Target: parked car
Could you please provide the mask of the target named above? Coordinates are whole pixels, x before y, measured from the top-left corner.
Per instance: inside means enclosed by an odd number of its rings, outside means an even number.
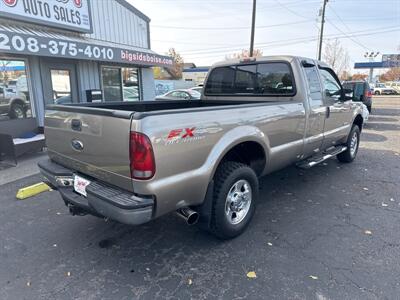
[[[190,90],[193,90],[199,92],[201,94],[203,90],[203,86],[198,86],[190,88]]]
[[[25,93],[16,94],[13,89],[0,86],[0,115],[7,115],[10,119],[27,118],[27,112],[30,107],[29,102]]]
[[[138,103],[93,103],[74,105],[49,105],[45,119],[45,130],[49,159],[38,164],[46,181],[59,191],[65,203],[73,215],[91,214],[112,219],[127,224],[141,224],[175,211],[190,224],[199,223],[200,227],[223,239],[232,238],[242,233],[250,222],[255,212],[258,195],[260,177],[295,163],[302,168],[309,168],[329,158],[336,157],[340,162],[349,163],[355,159],[358,151],[363,124],[362,103],[351,101],[350,91],[344,89],[334,71],[323,62],[300,57],[286,56],[273,56],[253,59],[224,61],[213,66],[208,74],[201,101],[145,101]]]
[[[398,94],[400,94],[400,82],[390,82],[386,83],[386,86],[394,89],[397,93]]]
[[[124,101],[139,101],[139,94],[138,87],[136,86],[130,86],[128,87],[124,87],[123,89],[123,93]]]
[[[398,93],[393,88],[389,87],[388,87],[383,83],[376,83],[373,89],[374,96],[375,95],[395,95]]]
[[[166,94],[159,96],[156,97],[156,100],[199,100],[202,94],[197,91],[190,89],[181,89],[179,90],[174,90],[166,93]]]
[[[359,101],[366,105],[367,109],[370,114],[372,110],[372,93],[369,85],[368,82],[364,81],[344,81],[342,84],[345,89],[349,89],[353,91],[353,101]]]

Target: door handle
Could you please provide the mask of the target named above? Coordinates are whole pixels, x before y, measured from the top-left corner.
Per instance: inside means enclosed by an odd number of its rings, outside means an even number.
[[[330,108],[328,105],[326,108],[326,118],[329,118],[330,116]]]
[[[72,130],[79,131],[83,130],[82,129],[81,125],[82,127],[82,125],[80,120],[78,119],[72,119],[71,124],[71,126]]]

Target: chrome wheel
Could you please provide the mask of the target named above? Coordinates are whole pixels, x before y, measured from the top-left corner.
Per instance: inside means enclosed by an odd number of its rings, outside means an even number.
[[[23,108],[19,105],[14,105],[12,108],[12,113],[14,118],[17,119],[21,119],[25,117],[24,111]]]
[[[352,157],[354,157],[357,150],[358,144],[358,137],[357,132],[354,132],[350,142],[350,153]]]
[[[225,214],[229,223],[234,224],[239,224],[245,218],[249,211],[251,205],[252,197],[252,191],[251,186],[247,180],[241,179],[232,185],[228,193],[225,204]]]

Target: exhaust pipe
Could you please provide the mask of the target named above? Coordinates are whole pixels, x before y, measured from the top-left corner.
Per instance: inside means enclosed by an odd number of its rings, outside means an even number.
[[[186,222],[188,225],[192,225],[196,224],[199,218],[199,214],[195,211],[189,208],[189,207],[185,207],[177,210],[177,214],[183,218]]]
[[[68,204],[69,213],[73,216],[77,215],[78,216],[84,216],[88,214],[86,211],[74,205],[70,204]]]

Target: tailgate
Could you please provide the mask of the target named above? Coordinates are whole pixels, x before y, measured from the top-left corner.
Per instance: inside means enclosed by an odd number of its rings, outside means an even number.
[[[46,111],[45,124],[45,133],[49,156],[53,160],[64,166],[72,169],[89,177],[93,177],[112,185],[118,186],[129,191],[133,190],[130,174],[129,145],[129,138],[131,122],[130,113],[123,116],[116,116],[112,114],[101,113],[103,110],[88,112],[77,107],[72,110],[66,111],[55,109]]]

